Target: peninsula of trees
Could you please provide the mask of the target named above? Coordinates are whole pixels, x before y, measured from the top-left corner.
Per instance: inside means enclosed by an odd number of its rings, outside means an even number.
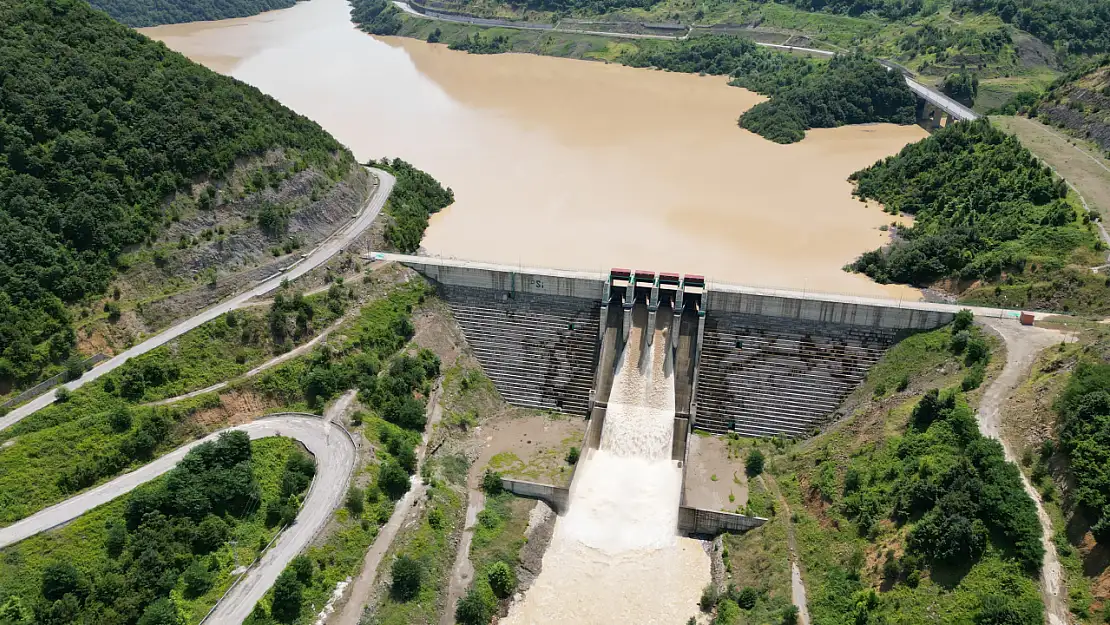
[[[898,72],[889,72],[873,59],[857,54],[841,55],[827,61],[789,55],[760,47],[748,39],[717,35],[641,47],[639,51],[622,59],[626,64],[636,67],[655,67],[672,71],[732,76],[732,85],[744,87],[771,97],[769,101],[757,105],[739,117],[740,126],[778,143],[792,143],[802,140],[808,128],[824,128],[872,122],[913,123],[915,99]]]

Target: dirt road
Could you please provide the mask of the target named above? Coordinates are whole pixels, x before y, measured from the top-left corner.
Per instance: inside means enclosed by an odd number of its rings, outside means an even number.
[[[1001,435],[1001,408],[1015,389],[1028,375],[1037,357],[1045,348],[1075,339],[1071,335],[1055,330],[1023,326],[1012,320],[979,318],[979,321],[1002,337],[1006,346],[1006,362],[1001,373],[985,392],[981,400],[977,417],[982,434],[1001,441],[1007,461],[1018,463],[1013,451]],[[1037,513],[1043,530],[1042,541],[1045,551],[1040,588],[1046,611],[1048,625],[1068,625],[1068,611],[1066,599],[1062,594],[1063,587],[1062,570],[1052,539],[1053,531],[1051,520],[1044,509],[1039,494],[1026,477],[1022,474],[1023,486],[1036,505]]]

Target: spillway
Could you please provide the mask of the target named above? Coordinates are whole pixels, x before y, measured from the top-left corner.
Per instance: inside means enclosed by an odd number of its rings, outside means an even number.
[[[677,518],[681,493],[682,469],[671,457],[675,401],[674,367],[670,336],[673,313],[666,305],[652,316],[641,301],[633,307],[631,327],[613,381],[599,449],[587,450],[576,473],[568,513],[557,521],[553,539],[544,557],[542,572],[522,600],[514,605],[504,622],[517,625],[603,623],[677,624],[695,614],[701,589],[710,579],[710,562],[701,542],[677,536]]]

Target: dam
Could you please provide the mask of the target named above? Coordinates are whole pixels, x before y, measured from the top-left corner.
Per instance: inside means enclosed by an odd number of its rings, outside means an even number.
[[[621,355],[633,330],[633,309],[641,306],[651,329],[663,319],[673,365],[676,428],[720,434],[731,432],[750,437],[805,437],[826,421],[889,347],[911,333],[936,328],[949,322],[960,308],[950,305],[758,289],[707,282],[704,277],[637,269],[614,269],[605,274],[519,267],[424,257],[374,253],[369,258],[400,262],[426,277],[451,308],[484,370],[510,404],[583,416],[603,422]],[[599,445],[602,427],[591,426],[593,448]],[[676,436],[674,454],[679,455],[682,444]],[[646,333],[648,343],[657,340],[654,333]]]

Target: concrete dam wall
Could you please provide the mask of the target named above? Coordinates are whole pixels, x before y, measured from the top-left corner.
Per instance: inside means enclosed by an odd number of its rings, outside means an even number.
[[[516,267],[422,257],[374,254],[371,258],[400,261],[428,278],[452,309],[480,363],[505,399],[512,404],[587,416],[595,406],[604,408],[612,384],[615,361],[628,335],[631,306],[646,305],[653,315],[674,315],[670,340],[675,366],[676,413],[693,427],[715,433],[736,432],[746,436],[807,436],[835,410],[891,345],[912,332],[931,329],[950,322],[958,306],[772,291],[707,283],[699,276],[620,270],[605,274]],[[675,450],[685,448],[676,435]]]

